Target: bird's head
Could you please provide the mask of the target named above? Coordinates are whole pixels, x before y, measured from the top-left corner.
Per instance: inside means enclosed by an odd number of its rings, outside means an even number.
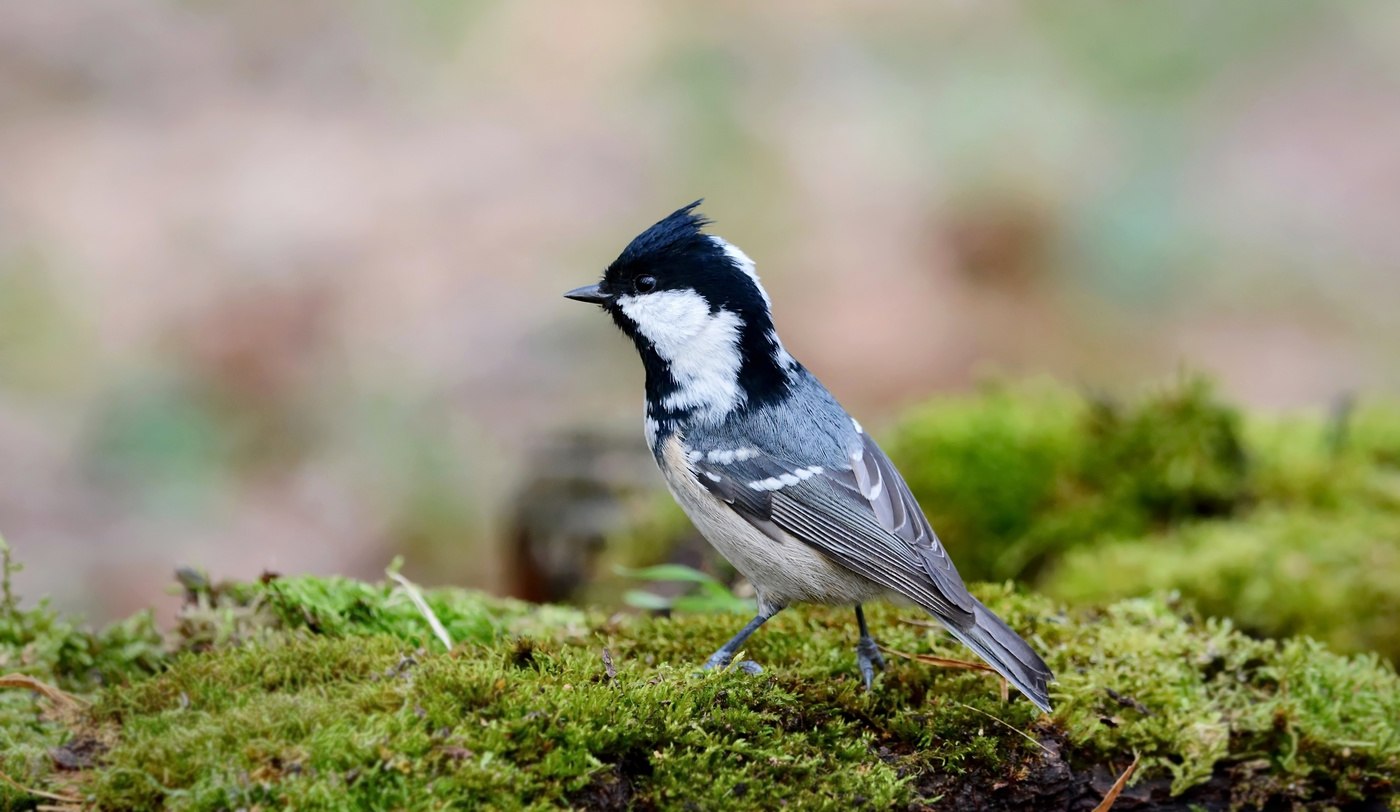
[[[774,331],[770,302],[747,255],[736,247],[702,230],[710,222],[696,211],[699,201],[674,212],[636,237],[607,268],[600,283],[571,290],[565,297],[601,305],[636,345],[646,369],[649,415],[655,419],[721,419],[736,409],[752,406],[783,395],[799,366],[785,350]]]

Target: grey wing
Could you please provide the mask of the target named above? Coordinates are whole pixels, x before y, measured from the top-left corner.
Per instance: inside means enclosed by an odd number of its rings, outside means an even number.
[[[757,451],[736,460],[721,456],[722,463],[707,457],[695,462],[697,479],[758,528],[770,534],[775,527],[813,547],[850,570],[923,606],[951,626],[965,628],[975,624],[977,605],[897,470],[873,441],[862,433],[861,443],[841,466],[798,465]]]

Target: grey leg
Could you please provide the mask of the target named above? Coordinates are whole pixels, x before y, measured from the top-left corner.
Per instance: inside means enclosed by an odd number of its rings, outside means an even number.
[[[709,670],[728,666],[746,640],[765,622],[780,611],[782,607],[772,608],[760,607],[759,613],[733,637],[708,658],[703,668]],[[739,662],[738,667],[747,673],[754,674],[762,673],[761,665],[749,660]]]
[[[867,690],[871,689],[875,669],[884,670],[885,663],[876,643],[871,637],[861,605],[857,604],[855,610],[860,635],[856,648],[858,665]]]

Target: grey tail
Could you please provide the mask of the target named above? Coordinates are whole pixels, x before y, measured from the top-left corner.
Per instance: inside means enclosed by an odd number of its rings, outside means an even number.
[[[1047,686],[1053,678],[1052,672],[1040,656],[1015,632],[979,601],[975,600],[975,622],[969,627],[960,629],[950,624],[944,624],[949,632],[976,653],[1044,712],[1052,712]]]

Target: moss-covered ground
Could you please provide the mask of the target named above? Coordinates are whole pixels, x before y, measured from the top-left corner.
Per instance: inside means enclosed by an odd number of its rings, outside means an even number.
[[[425,599],[455,644],[448,651],[401,587],[333,579],[292,578],[211,587],[191,576],[180,632],[163,641],[143,618],[97,635],[67,626],[45,610],[5,609],[0,663],[79,695],[73,706],[16,688],[0,692],[4,744],[0,767],[10,779],[49,797],[0,786],[0,808],[198,809],[727,808],[957,809],[1092,808],[1135,756],[1141,768],[1118,803],[1143,808],[1228,807],[1343,808],[1392,803],[1400,760],[1400,677],[1378,656],[1340,656],[1309,640],[1261,641],[1153,599],[1130,599],[1100,608],[1072,610],[1000,587],[982,585],[976,592],[1046,652],[1059,677],[1054,716],[1043,716],[1022,699],[1003,700],[998,679],[984,672],[943,668],[896,657],[868,694],[855,676],[853,623],[847,612],[807,608],[784,612],[754,637],[747,652],[766,673],[697,673],[695,665],[744,621],[739,615],[613,616],[501,600],[457,590],[430,590]],[[870,618],[881,644],[900,652],[962,658],[966,654],[908,608],[875,607]]]

